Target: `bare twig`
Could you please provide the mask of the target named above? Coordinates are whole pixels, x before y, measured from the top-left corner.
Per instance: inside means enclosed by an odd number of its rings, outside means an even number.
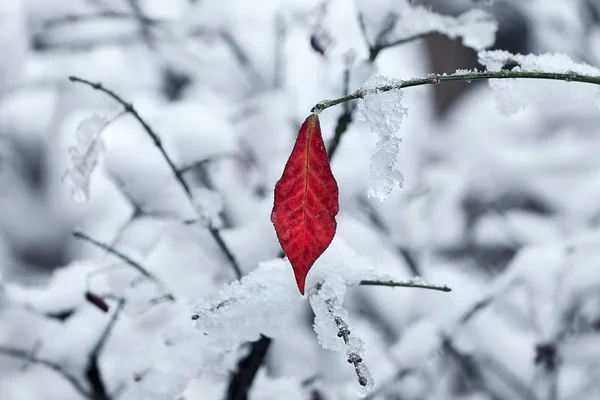
[[[398,15],[390,11],[387,16],[383,26],[380,30],[375,41],[375,45],[369,46],[369,62],[373,63],[377,57],[380,51],[386,48],[392,46],[386,46],[386,39],[388,35],[392,32],[396,25],[398,19]],[[398,42],[397,45],[410,41],[409,40],[402,42]]]
[[[44,29],[51,29],[65,25],[76,23],[92,21],[103,19],[114,19],[131,20],[141,17],[131,13],[109,10],[105,10],[88,14],[69,14],[44,21],[42,25]],[[150,17],[149,17],[141,16],[146,23],[150,25],[154,25],[164,22]]]
[[[76,238],[84,240],[96,246],[117,257],[138,271],[140,274],[156,283],[161,289],[166,291],[164,287],[164,283],[158,279],[155,275],[150,272],[138,262],[110,245],[99,241],[91,237],[84,232],[75,230],[72,235]],[[150,302],[150,306],[157,304],[163,301],[175,301],[175,296],[167,291],[167,293]]]
[[[477,314],[482,310],[492,303],[494,299],[491,295],[483,298],[478,301],[472,306],[462,314],[458,321],[459,325],[464,325],[468,322]]]
[[[368,280],[361,280],[360,285],[376,286],[399,287],[406,287],[415,288],[426,289],[445,292],[450,292],[453,290],[445,285],[443,286],[431,285],[413,282],[388,281]]]
[[[167,163],[177,181],[184,191],[194,210],[195,204],[191,188],[185,180],[183,176],[183,172],[177,167],[166,151],[159,136],[145,120],[140,115],[131,103],[127,102],[114,92],[106,88],[100,83],[95,83],[88,80],[73,76],[69,76],[69,80],[73,82],[81,83],[106,94],[124,107],[125,112],[131,114],[141,125],[152,140]],[[241,278],[242,274],[239,264],[222,238],[220,230],[210,224],[208,228],[211,235],[229,262],[237,278]]]
[[[372,46],[369,39],[368,34],[366,27],[366,23],[365,22],[363,13],[359,10],[357,14],[357,18],[359,27],[366,45],[370,49]]]
[[[250,57],[244,49],[230,32],[222,29],[219,33],[218,31],[219,36],[231,51],[238,64],[248,73],[252,85],[256,87],[264,86],[263,78],[254,64]]]
[[[284,46],[287,34],[287,27],[283,16],[280,12],[275,18],[275,42],[274,61],[273,84],[273,89],[279,89],[282,87],[284,79],[285,67]]]
[[[157,283],[160,283],[160,280],[139,263],[120,251],[113,247],[96,239],[93,238],[86,233],[80,230],[76,230],[71,234],[76,238],[81,239],[90,243],[121,259],[123,261],[134,268],[144,276],[148,278]]]
[[[328,144],[327,148],[329,160],[331,161],[337,150],[342,136],[346,131],[351,123],[353,118],[353,114],[356,107],[356,104],[344,103],[344,111],[340,115],[337,122],[334,135]],[[350,78],[351,62],[348,62],[344,71],[343,84],[343,91],[344,95],[348,95],[350,92]]]
[[[52,361],[36,357],[35,355],[28,351],[20,349],[16,349],[4,346],[0,346],[0,355],[4,355],[10,357],[23,360],[29,363],[38,364],[50,369],[59,374],[71,384],[75,390],[87,399],[93,399],[92,394],[88,392],[88,391],[76,377],[67,371],[60,365]]]
[[[405,262],[412,276],[422,276],[422,272],[419,263],[412,250],[404,245],[399,245],[393,242],[392,238],[390,236],[391,231],[384,219],[377,210],[367,200],[366,196],[358,196],[357,199],[359,205],[367,215],[372,225],[384,234],[387,240],[389,240],[398,254]]]
[[[374,62],[376,58],[382,50],[412,42],[421,39],[423,39],[436,33],[432,31],[433,32],[428,32],[412,36],[387,42],[384,41],[369,49],[369,61]]]
[[[134,18],[137,20],[140,27],[140,32],[142,39],[147,46],[152,49],[155,48],[153,40],[151,28],[151,24],[142,11],[141,7],[138,0],[127,0],[133,12]]]
[[[397,15],[393,13],[389,13],[384,25],[379,32],[374,44],[370,43],[363,14],[359,11],[357,16],[359,25],[364,39],[369,51],[368,63],[373,64],[382,50],[395,46],[401,45],[428,35],[430,33],[410,37],[400,40],[389,42],[386,41],[387,36],[393,31],[397,21]],[[339,117],[335,129],[335,133],[328,147],[328,154],[331,161],[338,147],[342,137],[352,122],[354,113],[356,109],[356,104],[345,105],[343,113]],[[349,92],[350,70],[351,66],[349,64],[344,73],[344,96],[348,96]]]
[[[212,162],[223,160],[242,160],[242,156],[238,154],[234,153],[223,153],[219,154],[216,154],[207,158],[197,161],[187,165],[180,168],[180,173],[184,174],[192,170],[203,166]]]
[[[150,137],[169,166],[175,177],[186,193],[191,193],[191,189],[166,151],[159,136],[140,115],[131,103],[128,103],[114,92],[106,88],[100,83],[95,83],[88,80],[73,76],[69,76],[70,81],[84,84],[96,90],[103,92],[123,106],[125,112],[131,114],[141,125]]]

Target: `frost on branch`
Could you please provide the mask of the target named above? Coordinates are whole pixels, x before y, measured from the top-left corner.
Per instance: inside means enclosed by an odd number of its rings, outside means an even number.
[[[364,344],[362,340],[356,336],[348,324],[348,312],[342,305],[344,288],[337,288],[333,285],[327,282],[323,282],[314,289],[314,293],[310,294],[310,302],[315,314],[314,330],[317,334],[318,340],[323,348],[334,351],[338,351],[345,350],[348,362],[354,366],[358,384],[357,393],[364,397],[373,386],[373,380],[369,371],[363,361],[364,349]]]
[[[492,46],[495,41],[495,35],[499,25],[492,16],[481,10],[475,9],[465,12],[457,17],[442,15],[434,12],[423,6],[413,5],[407,0],[396,1],[390,0],[378,0],[377,3],[385,3],[385,5],[375,6],[372,0],[360,0],[359,6],[367,24],[376,27],[385,26],[385,21],[390,15],[394,16],[395,23],[393,28],[384,41],[383,45],[401,41],[431,33],[440,33],[452,39],[461,38],[463,45],[478,51]]]
[[[237,281],[233,282],[220,291],[201,300],[191,318],[196,321],[197,327],[203,334],[199,339],[214,351],[231,351],[244,342],[257,340],[261,334],[274,338],[282,336],[295,330],[304,313],[305,298],[298,293],[293,273],[287,260],[279,259],[263,263],[256,270]],[[373,385],[368,371],[362,362],[362,343],[351,331],[347,324],[348,314],[341,306],[347,287],[358,285],[362,279],[378,279],[367,261],[358,256],[337,236],[328,248],[316,262],[308,275],[306,287],[316,316],[314,327],[323,348],[338,351],[345,349],[349,360],[354,365],[363,393]]]
[[[488,84],[495,90],[497,106],[500,111],[508,115],[513,114],[523,109],[528,105],[535,104],[555,112],[560,108],[581,109],[587,106],[592,106],[600,107],[600,91],[596,85],[566,81],[521,79],[491,79]],[[600,76],[600,69],[583,63],[577,63],[567,56],[560,54],[552,54],[528,55],[512,54],[506,51],[494,50],[496,51],[482,51],[478,53],[479,63],[491,71],[500,71],[510,65],[512,71],[539,72],[577,74],[592,76]]]
[[[219,292],[201,300],[193,316],[197,323],[197,329],[204,333],[206,340],[212,342],[213,346],[225,350],[230,350],[235,348],[241,343],[258,339],[261,333],[270,337],[275,337],[294,327],[294,316],[293,309],[300,306],[302,299],[295,287],[294,279],[287,261],[281,260],[275,260],[262,263],[258,269],[247,275],[240,281],[234,281]]]
[[[402,94],[401,90],[392,90],[385,92],[378,92],[376,88],[385,85],[398,85],[400,81],[387,79],[380,76],[376,76],[368,81],[361,89],[364,94],[363,98],[359,100],[357,117],[361,120],[367,121],[372,132],[379,136],[375,151],[371,158],[368,197],[376,197],[383,201],[395,187],[402,187],[403,175],[396,167],[401,139],[398,135],[401,123],[406,116],[408,110],[401,105]]]
[[[304,300],[297,290],[293,273],[288,260],[277,259],[259,264],[259,268],[244,277],[239,281],[235,281],[225,287],[220,291],[200,300],[193,315],[198,329],[204,333],[205,339],[211,341],[213,346],[225,350],[230,350],[245,342],[257,340],[261,334],[274,338],[296,328],[296,310],[301,313]],[[335,238],[330,246],[315,263],[308,276],[306,287],[308,291],[319,282],[327,282],[335,287],[338,298],[342,300],[347,286],[356,286],[362,279],[368,279],[374,275],[368,263],[359,257],[339,238]]]
[[[72,168],[67,171],[63,177],[63,182],[72,186],[72,197],[75,202],[80,203],[87,202],[89,197],[89,182],[91,174],[98,163],[99,158],[103,150],[103,143],[101,137],[101,132],[110,121],[106,118],[98,115],[93,115],[85,119],[78,125],[76,133],[76,146],[70,147],[68,152],[72,159]]]

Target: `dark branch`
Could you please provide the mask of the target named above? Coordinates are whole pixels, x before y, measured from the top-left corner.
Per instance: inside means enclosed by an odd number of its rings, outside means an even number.
[[[249,392],[257,372],[263,362],[271,343],[272,339],[263,335],[262,334],[259,340],[251,344],[250,352],[243,358],[238,363],[235,373],[233,373],[230,379],[227,392],[226,400],[247,400]]]
[[[113,397],[109,393],[103,380],[99,364],[99,358],[110,335],[124,307],[124,300],[120,300],[113,314],[89,355],[85,374],[89,382],[92,389],[92,398],[95,400],[109,400]]]

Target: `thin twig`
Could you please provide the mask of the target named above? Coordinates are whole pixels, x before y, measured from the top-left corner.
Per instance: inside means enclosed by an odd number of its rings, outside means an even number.
[[[120,315],[124,308],[125,300],[120,299],[114,312],[110,320],[104,329],[92,351],[91,355],[98,357],[103,350],[110,335]]]
[[[151,25],[148,20],[145,16],[139,3],[139,0],[128,0],[129,5],[133,11],[134,17],[138,22],[140,27],[140,32],[142,39],[147,46],[152,49],[155,49],[155,45],[153,41],[153,38],[151,29]]]
[[[365,286],[376,286],[399,287],[406,287],[415,288],[426,289],[445,292],[450,292],[453,290],[446,285],[442,286],[432,285],[415,283],[411,282],[390,281],[368,280],[363,280],[358,284]]]
[[[359,27],[361,31],[364,41],[368,48],[372,47],[369,39],[365,21],[364,19],[364,15],[360,10],[357,14],[357,18]]]
[[[80,230],[76,230],[71,233],[74,237],[88,242],[96,246],[117,257],[135,269],[141,274],[151,280],[157,283],[163,285],[158,278],[139,263],[120,251],[113,247],[96,239],[93,238],[86,233]]]
[[[166,151],[159,136],[140,115],[134,107],[133,104],[127,102],[111,90],[107,89],[100,83],[95,83],[88,80],[73,76],[69,76],[70,81],[84,84],[96,90],[103,92],[123,106],[125,112],[130,113],[142,126],[154,143],[169,166],[175,177],[186,193],[191,193],[191,189]]]
[[[382,50],[412,42],[418,40],[423,39],[437,32],[431,31],[411,36],[404,38],[391,41],[384,41],[374,46],[369,49],[369,61],[374,62],[376,58]]]
[[[66,371],[62,366],[55,362],[37,357],[30,352],[25,350],[12,348],[4,346],[0,346],[0,354],[10,357],[23,360],[29,363],[38,364],[48,368],[59,374],[71,384],[75,390],[87,399],[92,399],[92,396],[75,376]]]
[[[274,56],[273,79],[273,89],[279,89],[283,86],[285,69],[285,61],[284,48],[287,35],[287,27],[283,15],[279,12],[275,18],[275,47]]]
[[[359,10],[358,17],[358,23],[369,51],[368,63],[373,64],[382,50],[395,46],[398,46],[425,37],[434,32],[429,32],[389,42],[385,40],[395,26],[397,21],[397,15],[393,13],[388,14],[385,24],[378,34],[374,45],[370,44],[363,14]],[[349,105],[346,103],[344,109],[337,122],[334,136],[330,142],[328,148],[328,153],[330,162],[336,152],[342,137],[349,127],[353,120],[353,116],[356,109],[356,104]],[[344,73],[344,96],[349,95],[350,69],[350,65],[348,65]]]
[[[394,29],[398,20],[398,15],[390,11],[386,17],[384,25],[379,32],[373,46],[369,46],[369,62],[373,63],[377,57],[380,51],[384,49],[392,46],[392,44],[386,46],[386,38]],[[411,40],[407,40],[402,42],[398,42],[397,45],[399,45],[407,42]]]
[[[264,86],[263,78],[256,67],[248,54],[235,38],[231,32],[224,30],[218,32],[219,36],[231,51],[238,64],[246,71],[250,79],[251,83],[254,87],[259,87]]]
[[[183,174],[188,172],[192,170],[203,166],[212,162],[224,160],[244,160],[240,154],[229,152],[222,153],[216,154],[204,159],[191,163],[180,168],[180,173]]]
[[[334,134],[327,147],[329,161],[331,161],[337,150],[340,143],[341,138],[348,128],[352,121],[354,111],[357,105],[346,103],[344,105],[344,111],[339,115]],[[348,95],[350,91],[351,63],[349,61],[344,72],[343,85],[343,91],[344,95]]]
[[[44,21],[42,25],[44,29],[50,29],[64,25],[76,23],[92,21],[102,19],[118,19],[131,20],[141,17],[148,24],[152,25],[161,23],[163,21],[144,16],[137,16],[131,13],[107,10],[97,12],[88,14],[69,14]]]
[[[403,81],[398,84],[381,86],[373,89],[374,92],[385,92],[393,90],[426,85],[435,85],[440,83],[455,82],[466,82],[491,79],[512,79],[516,78],[525,79],[533,79],[556,80],[570,82],[579,82],[600,85],[600,77],[584,75],[575,73],[557,73],[502,70],[500,71],[476,71],[471,73],[450,75],[433,74],[425,78],[414,79]],[[314,106],[310,111],[319,113],[331,107],[354,100],[362,98],[366,95],[365,91],[358,90],[353,93],[336,99],[322,101]]]
[[[183,176],[183,172],[177,167],[166,151],[159,136],[145,120],[140,115],[131,103],[127,102],[111,90],[107,89],[99,82],[95,83],[88,80],[73,76],[69,76],[70,81],[84,84],[102,92],[106,94],[124,107],[125,112],[130,113],[140,124],[153,141],[155,145],[167,163],[177,181],[184,191],[194,210],[196,208],[191,188],[185,180]],[[209,224],[208,228],[211,235],[227,259],[235,273],[237,279],[242,278],[242,273],[238,263],[233,254],[223,240],[220,230]]]

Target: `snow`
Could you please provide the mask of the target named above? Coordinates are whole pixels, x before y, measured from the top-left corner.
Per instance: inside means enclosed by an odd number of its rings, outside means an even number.
[[[92,173],[98,163],[103,150],[103,143],[101,137],[102,131],[110,121],[106,118],[98,115],[94,115],[81,122],[77,128],[77,144],[69,149],[69,154],[72,158],[73,166],[63,177],[64,182],[72,186],[72,196],[74,201],[79,203],[88,201],[89,195],[89,181]]]
[[[291,266],[287,260],[279,259],[261,263],[259,267],[241,279],[226,286],[220,291],[200,300],[194,312],[197,316],[196,327],[216,346],[230,350],[245,341],[257,340],[260,334],[275,338],[281,336],[294,329],[295,310],[302,306],[304,300],[296,288]],[[307,281],[307,292],[310,296],[319,282],[325,281],[332,285],[338,283],[331,288],[338,300],[343,298],[347,286],[357,285],[361,278],[370,276],[370,269],[339,239],[334,239],[331,245],[316,262],[309,273]]]
[[[349,317],[348,312],[342,305],[343,297],[339,295],[344,292],[344,288],[339,288],[328,282],[324,282],[310,294],[309,299],[315,315],[314,328],[319,342],[324,349],[335,351],[340,351],[344,350],[349,363],[354,363],[355,369],[358,379],[357,392],[361,397],[365,396],[374,384],[371,374],[363,359],[364,355],[364,343],[354,332],[348,322]]]
[[[256,379],[256,383],[250,393],[250,400],[278,400],[282,398],[293,400],[305,400],[305,394],[302,388],[302,383],[291,377],[272,378],[267,376],[263,368],[261,369]]]
[[[409,368],[414,365],[418,365],[423,363],[432,355],[439,351],[440,329],[435,323],[429,320],[422,320],[416,322],[409,327],[404,333],[403,339],[400,341],[390,350],[393,357],[399,365]]]
[[[20,0],[4,0],[0,9],[0,54],[3,54],[2,61],[0,65],[0,90],[13,86],[18,82],[22,80],[23,70],[28,50],[25,8]]]
[[[397,187],[402,187],[403,178],[402,174],[397,168],[397,159],[401,140],[398,136],[401,124],[409,111],[401,105],[402,95],[401,90],[390,90],[386,92],[380,92],[375,88],[387,85],[398,85],[400,81],[387,79],[381,76],[376,76],[368,81],[360,90],[366,94],[359,100],[357,119],[367,121],[372,132],[378,136],[376,149],[371,158],[368,196],[377,198],[382,201]]]
[[[488,82],[496,93],[497,105],[500,111],[508,115],[514,114],[528,106],[534,105],[560,113],[565,109],[569,110],[596,107],[600,92],[600,88],[596,85],[551,80],[543,81],[533,80],[493,79]],[[478,54],[479,62],[491,71],[500,71],[503,65],[509,60],[515,60],[519,65],[512,70],[516,71],[539,72],[539,71],[570,74],[574,73],[589,76],[600,76],[600,69],[584,63],[575,62],[567,55],[546,53],[537,55],[531,54],[527,55],[513,54],[506,51],[497,50],[493,51],[483,51]],[[555,102],[558,97],[568,101]]]
[[[491,15],[479,9],[472,9],[456,17],[444,15],[434,12],[424,6],[418,5],[413,5],[407,0],[395,2],[387,0],[380,1],[382,7],[374,7],[371,1],[359,1],[359,8],[363,13],[367,25],[382,26],[390,14],[394,15],[395,24],[382,43],[391,43],[422,35],[426,35],[433,32],[442,34],[452,39],[461,38],[463,45],[478,51],[490,47],[494,44],[498,25]]]

